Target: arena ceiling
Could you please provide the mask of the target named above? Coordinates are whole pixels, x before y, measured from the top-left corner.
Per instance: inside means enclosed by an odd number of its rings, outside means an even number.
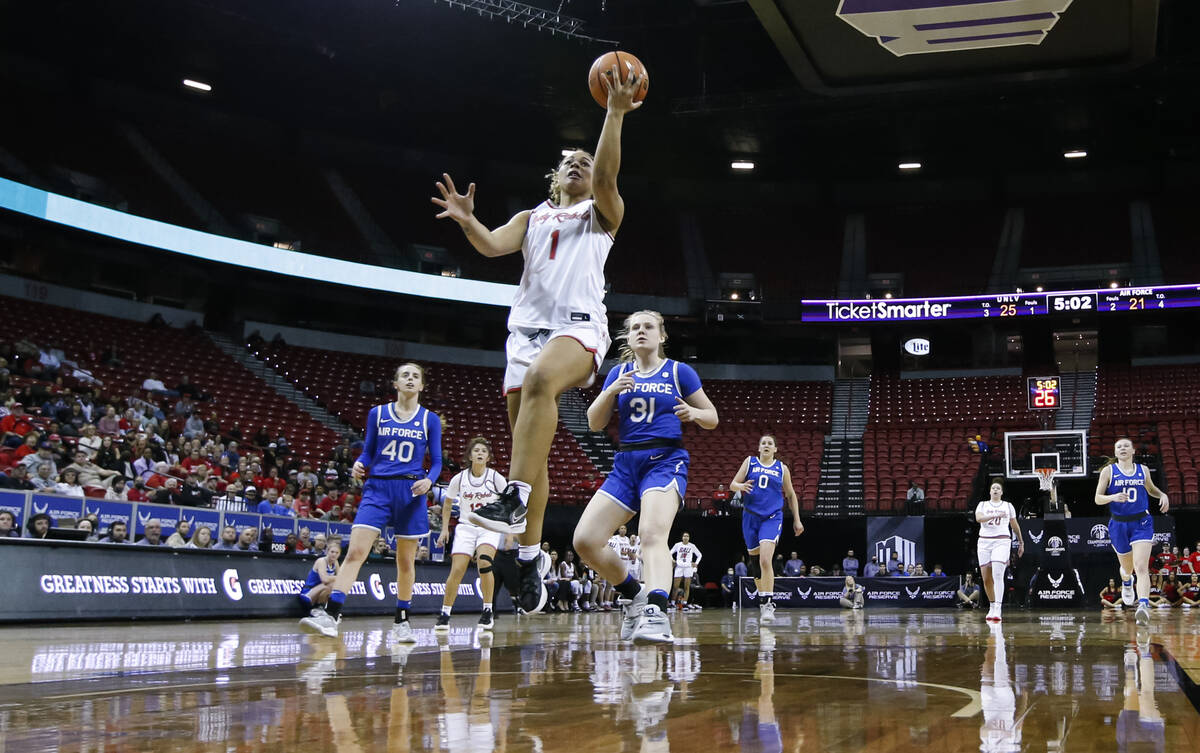
[[[1060,163],[1063,148],[1088,146],[1098,167],[1195,158],[1195,121],[1200,118],[1197,3],[1184,0],[529,0],[529,4],[579,18],[581,33],[637,53],[651,69],[651,95],[630,126],[629,171],[726,179],[731,156],[755,157],[764,179],[888,177],[904,156],[922,157],[932,170],[998,171]],[[440,0],[269,0],[247,3],[230,0],[131,1],[118,4],[49,0],[37,3],[5,3],[0,31],[0,85],[38,117],[35,94],[63,103],[77,102],[144,118],[182,118],[215,132],[239,117],[278,130],[310,132],[522,161],[558,146],[594,142],[602,118],[583,84],[588,65],[610,45],[556,35]],[[973,38],[991,25],[1029,44],[955,42],[936,54],[909,51],[948,29]],[[183,77],[211,80],[214,90],[203,97],[180,87]]]

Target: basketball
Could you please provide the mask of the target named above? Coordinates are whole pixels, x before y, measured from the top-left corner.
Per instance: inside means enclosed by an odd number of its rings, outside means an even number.
[[[636,103],[643,101],[648,91],[649,82],[646,68],[637,57],[627,52],[617,51],[603,54],[594,61],[589,72],[589,89],[595,101],[603,108],[607,108],[608,94],[608,83],[605,75],[615,66],[622,77],[622,82],[626,82],[633,76],[638,74],[642,76],[641,84],[633,99]]]

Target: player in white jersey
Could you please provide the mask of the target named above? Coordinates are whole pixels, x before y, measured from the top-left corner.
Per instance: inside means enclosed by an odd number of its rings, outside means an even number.
[[[608,541],[607,546],[614,550],[625,566],[628,572],[631,564],[630,556],[631,552],[630,540],[627,534],[627,529],[626,525],[621,525],[618,530]],[[608,611],[612,608],[615,597],[615,590],[613,584],[605,582],[606,587],[605,592],[602,596],[604,609]]]
[[[702,557],[700,550],[694,544],[690,543],[690,533],[682,533],[682,539],[671,548],[670,554],[675,563],[673,577],[673,595],[676,599],[680,609],[692,609],[689,603],[691,581]]]
[[[641,558],[642,550],[639,537],[635,534],[631,534],[629,538],[629,554],[628,565],[630,575],[636,580],[642,582],[642,560]]]
[[[975,520],[981,524],[976,552],[984,586],[990,603],[989,611],[986,619],[990,622],[1000,622],[1002,603],[1005,591],[1005,570],[1011,557],[1012,536],[1015,535],[1019,543],[1018,556],[1023,556],[1024,544],[1015,509],[1011,503],[1003,500],[1003,485],[998,480],[990,486],[990,498],[979,503],[975,512]]]
[[[475,249],[489,258],[522,251],[526,264],[509,316],[508,361],[504,385],[513,439],[509,484],[498,500],[469,515],[472,523],[503,533],[520,533],[521,606],[530,613],[544,605],[546,594],[541,579],[546,564],[539,550],[543,515],[549,492],[548,459],[557,424],[559,395],[573,386],[590,385],[610,345],[605,307],[603,266],[626,209],[617,187],[621,148],[620,139],[624,115],[641,105],[632,99],[643,79],[634,74],[624,81],[614,65],[605,82],[609,90],[607,111],[595,156],[578,149],[565,156],[551,175],[550,201],[517,214],[506,224],[491,231],[474,216],[475,185],[470,183],[465,194],[459,194],[448,174],[436,185],[441,195],[432,202],[443,210],[437,217],[456,220]]]
[[[455,528],[450,571],[447,577],[442,610],[435,625],[435,632],[448,631],[451,612],[461,581],[472,558],[477,558],[483,602],[478,628],[491,631],[494,622],[493,607],[495,580],[493,573],[494,556],[501,543],[502,535],[466,522],[466,515],[469,510],[477,508],[493,500],[505,486],[505,478],[489,466],[492,459],[490,443],[484,437],[474,437],[468,443],[463,463],[468,466],[451,480],[446,492],[447,502],[442,505],[443,522],[442,530],[437,539],[439,545],[444,547],[448,538],[453,502],[458,504],[460,522]]]

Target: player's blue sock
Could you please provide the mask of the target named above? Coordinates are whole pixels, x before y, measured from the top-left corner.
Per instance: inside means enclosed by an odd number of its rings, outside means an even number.
[[[336,619],[339,615],[345,602],[346,596],[344,592],[337,590],[333,590],[330,595],[329,601],[326,607],[326,612],[332,617]]]
[[[623,597],[631,600],[636,597],[641,588],[640,584],[634,579],[631,575],[627,574],[625,579],[621,583],[614,586],[614,589]]]
[[[313,603],[308,593],[303,592],[298,595],[303,604],[311,608]]]
[[[1139,605],[1144,605],[1149,606],[1149,602],[1148,598],[1141,598],[1143,599],[1139,599]]]
[[[407,621],[408,617],[407,613],[411,606],[411,600],[397,600],[396,602],[396,609],[394,622],[397,624]]]
[[[666,612],[668,607],[668,595],[666,591],[659,589],[654,589],[649,592],[647,599],[649,604],[659,607],[662,611]]]

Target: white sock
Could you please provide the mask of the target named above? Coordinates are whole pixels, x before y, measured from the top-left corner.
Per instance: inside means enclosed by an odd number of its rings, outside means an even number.
[[[1130,580],[1132,576],[1121,568],[1120,572],[1121,578],[1123,583]]]
[[[533,544],[529,545],[519,545],[518,560],[525,562],[529,562],[537,559],[540,551],[540,544]]]
[[[528,505],[528,501],[531,493],[531,485],[522,481],[510,481],[510,483],[518,489],[519,495],[522,505]]]
[[[452,611],[452,606],[443,605],[441,610],[441,614],[446,616],[450,616]]]
[[[484,603],[483,608],[484,611],[492,611],[493,607],[493,601],[489,601]]]
[[[1005,592],[1005,582],[1004,577],[1006,564],[993,562],[992,565],[992,571],[993,591],[996,597],[994,604],[996,609],[1000,609],[1002,604]]]

